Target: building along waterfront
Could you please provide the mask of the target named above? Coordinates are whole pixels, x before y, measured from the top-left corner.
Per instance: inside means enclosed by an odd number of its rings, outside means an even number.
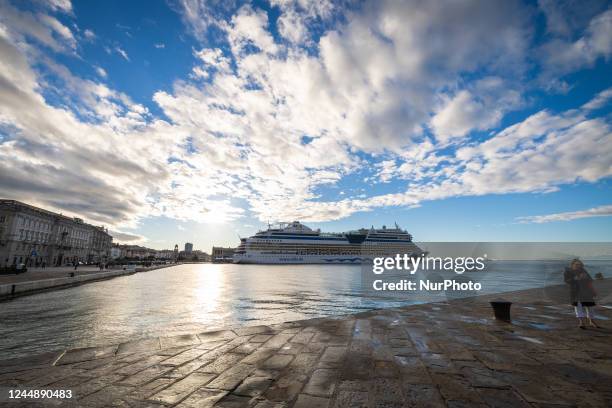
[[[0,266],[5,267],[23,264],[27,266],[49,266],[70,264],[74,262],[86,262],[91,263],[104,262],[110,259],[110,253],[112,242],[112,237],[104,227],[87,224],[81,218],[70,217],[17,201],[16,200],[0,200]]]

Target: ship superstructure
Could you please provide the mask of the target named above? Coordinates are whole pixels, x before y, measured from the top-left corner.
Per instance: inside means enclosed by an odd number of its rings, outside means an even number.
[[[379,229],[372,228],[368,229],[363,228],[358,230],[341,233],[323,233],[319,230],[314,230],[299,222],[295,221],[290,223],[283,223],[259,232],[248,238],[242,238],[240,246],[236,249],[233,259],[235,263],[274,264],[358,264],[369,261],[375,257],[392,256],[396,254],[408,254],[412,256],[419,256],[423,251],[412,242],[412,237],[407,231],[403,230],[396,225],[392,228],[383,227]]]

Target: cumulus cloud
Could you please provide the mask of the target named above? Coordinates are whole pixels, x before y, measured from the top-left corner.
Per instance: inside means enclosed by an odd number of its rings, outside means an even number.
[[[600,58],[609,59],[612,54],[612,9],[607,9],[591,19],[579,38],[575,39],[564,36],[555,37],[550,41],[544,44],[541,48],[542,57],[546,66],[548,75],[566,74],[585,66],[591,66]]]
[[[471,84],[469,89],[463,89],[450,96],[443,93],[439,106],[431,120],[431,126],[438,140],[443,143],[455,138],[461,138],[475,130],[487,130],[498,126],[505,113],[521,106],[523,102],[519,90],[513,88],[512,84],[496,76],[489,76],[478,80]]]
[[[11,198],[30,197],[44,207],[74,212],[87,219],[120,228],[136,225],[142,217],[161,215],[184,221],[226,222],[248,215],[264,220],[297,219],[308,221],[330,221],[361,211],[390,206],[415,207],[426,201],[456,196],[516,192],[549,191],[575,181],[595,182],[611,175],[612,146],[609,120],[593,116],[610,96],[603,92],[581,108],[558,112],[542,110],[516,123],[497,130],[504,114],[524,105],[522,81],[533,34],[529,9],[515,2],[415,2],[371,1],[342,16],[334,27],[320,28],[316,37],[309,28],[343,11],[326,1],[278,1],[281,40],[272,34],[269,14],[255,7],[187,0],[174,3],[190,31],[200,40],[189,77],[177,80],[171,88],[154,92],[153,101],[163,113],[163,119],[100,81],[81,79],[36,46],[24,46],[24,38],[56,51],[72,47],[68,33],[50,26],[35,35],[26,29],[0,29],[0,193]],[[374,182],[401,180],[406,189],[397,193],[326,200],[323,191],[363,172]],[[224,47],[207,44],[203,37],[212,24],[223,33]],[[290,32],[291,12],[302,10],[299,31]],[[487,131],[486,136],[474,137],[475,131]]]
[[[144,241],[148,240],[144,236],[136,234],[128,233],[114,230],[110,230],[109,233],[113,238],[113,242],[116,243],[133,244],[146,242]]]
[[[311,27],[316,27],[318,23],[327,21],[339,11],[343,7],[342,2],[334,2],[327,0],[272,0],[271,5],[279,7],[281,13],[277,20],[277,28],[282,37],[293,45],[302,46],[312,46],[312,42]]]
[[[70,13],[73,11],[72,6],[71,0],[44,0],[43,3],[55,10],[60,11],[66,13]]]
[[[474,129],[483,130],[491,128],[499,122],[502,116],[500,111],[493,108],[487,108],[482,102],[475,99],[469,91],[463,90],[456,94],[453,98],[449,98],[444,105],[435,115],[432,119],[431,123],[437,138],[441,141],[446,141],[454,137],[462,137]]]
[[[612,216],[612,205],[605,205],[584,210],[543,215],[518,217],[517,220],[522,223],[543,223],[565,221],[570,221],[578,219],[597,217],[605,217]]]
[[[560,37],[571,38],[576,31],[583,30],[592,18],[606,9],[606,2],[601,0],[538,0],[538,7],[545,17],[546,23],[546,29],[549,34]]]
[[[74,52],[76,45],[76,40],[71,30],[54,17],[41,11],[37,13],[33,11],[23,11],[15,7],[5,0],[0,1],[0,27],[5,34],[10,36],[17,41],[23,41],[30,39],[46,46],[57,52]]]
[[[236,8],[236,0],[176,0],[170,3],[179,14],[185,24],[196,38],[203,40],[205,36],[211,26],[223,26],[225,14]]]

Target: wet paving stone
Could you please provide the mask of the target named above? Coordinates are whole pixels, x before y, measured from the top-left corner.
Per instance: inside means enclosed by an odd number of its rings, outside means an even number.
[[[141,360],[138,360],[132,363],[125,365],[118,369],[113,371],[114,373],[127,375],[131,375],[139,372],[166,359],[166,356],[153,356],[149,357],[146,357]]]
[[[125,385],[137,386],[145,384],[150,381],[157,378],[162,376],[173,369],[167,366],[157,365],[153,365],[123,379],[121,383]]]
[[[139,352],[155,350],[159,350],[162,348],[161,343],[159,338],[154,338],[150,339],[145,339],[132,341],[120,344],[117,350],[117,355]]]
[[[249,326],[236,329],[232,330],[239,336],[243,336],[259,334],[273,334],[275,333],[273,329],[268,326],[264,325],[259,325],[261,326]]]
[[[304,392],[311,395],[330,397],[334,391],[336,379],[338,374],[337,370],[325,369],[319,369],[314,371],[304,389]]]
[[[260,367],[274,370],[278,370],[282,369],[288,365],[292,361],[294,357],[291,355],[278,354],[271,357],[264,361]]]
[[[263,394],[269,387],[274,380],[275,379],[265,376],[251,376],[246,378],[234,392],[234,394],[242,396],[257,396]]]
[[[200,388],[190,395],[175,407],[180,408],[207,408],[212,407],[228,393],[227,391],[206,389],[207,388]]]
[[[206,351],[196,348],[194,349],[189,349],[183,352],[163,360],[163,365],[171,365],[178,366],[204,355]]]
[[[200,344],[201,342],[197,335],[182,335],[170,337],[160,337],[161,348],[165,349],[166,348],[196,345]]]
[[[59,359],[54,365],[64,365],[69,364],[113,356],[116,352],[119,346],[105,346],[101,347],[93,347],[69,350],[62,356]]]
[[[312,395],[300,394],[296,402],[293,406],[293,408],[328,408],[330,404],[330,400],[326,398],[311,396]]]
[[[446,405],[436,386],[432,385],[412,384],[402,383],[402,389],[406,405],[412,407],[416,407],[439,408],[446,407]]]
[[[168,405],[172,405],[177,403],[192,392],[211,381],[216,376],[212,374],[195,372],[172,384],[168,387],[148,398],[152,401],[158,401]]]
[[[248,365],[244,364],[238,364],[225,371],[220,375],[215,378],[207,387],[211,388],[230,391],[234,389],[246,378],[247,378],[254,369],[253,366]]]

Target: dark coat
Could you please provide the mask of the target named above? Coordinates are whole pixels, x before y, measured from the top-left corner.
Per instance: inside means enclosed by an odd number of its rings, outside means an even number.
[[[575,304],[578,302],[591,304],[595,302],[595,291],[594,291],[591,277],[585,269],[575,270],[566,267],[564,275],[564,281],[569,285],[570,291],[570,303]]]

